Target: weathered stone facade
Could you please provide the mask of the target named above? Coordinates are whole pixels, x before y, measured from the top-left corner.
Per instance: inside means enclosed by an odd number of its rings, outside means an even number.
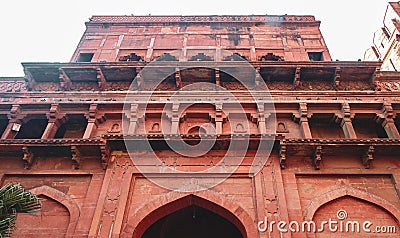
[[[18,182],[43,198],[43,209],[38,215],[19,215],[15,237],[245,237],[376,237],[376,233],[357,232],[333,233],[326,227],[324,232],[279,231],[277,222],[313,220],[316,224],[333,219],[340,222],[337,211],[347,211],[347,220],[372,222],[371,230],[378,226],[395,227],[397,234],[387,233],[387,237],[397,237],[399,233],[400,205],[399,193],[400,113],[400,73],[381,71],[382,62],[333,62],[319,29],[319,22],[311,16],[252,16],[94,16],[86,23],[87,27],[70,63],[23,63],[25,78],[0,78],[0,129],[0,173],[1,183]],[[172,149],[173,143],[182,139],[190,146],[200,145],[204,141],[214,141],[207,152],[195,157],[184,155]],[[272,230],[260,231],[257,227],[267,217]],[[160,184],[175,186],[174,190]],[[239,160],[241,150],[245,152]]]

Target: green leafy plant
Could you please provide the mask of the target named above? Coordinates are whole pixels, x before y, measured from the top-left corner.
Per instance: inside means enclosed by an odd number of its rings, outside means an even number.
[[[15,224],[17,213],[35,213],[41,209],[41,204],[39,199],[37,196],[26,190],[19,184],[8,183],[0,189],[0,238],[10,237],[15,227]]]

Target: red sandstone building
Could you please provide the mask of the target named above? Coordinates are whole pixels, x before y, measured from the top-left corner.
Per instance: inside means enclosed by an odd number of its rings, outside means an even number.
[[[0,183],[19,182],[43,199],[43,209],[38,215],[18,215],[15,237],[248,237],[398,237],[400,216],[399,182],[400,122],[400,73],[381,71],[381,62],[332,62],[329,52],[319,29],[320,22],[311,16],[93,16],[86,24],[86,30],[69,63],[23,63],[25,78],[1,78],[0,127]],[[346,225],[334,232],[325,224],[323,232],[302,232],[302,221],[313,221],[319,229],[329,219]],[[347,220],[360,223],[360,232],[346,232]],[[365,221],[371,221],[370,233],[362,227]],[[388,233],[373,233],[379,225]]]

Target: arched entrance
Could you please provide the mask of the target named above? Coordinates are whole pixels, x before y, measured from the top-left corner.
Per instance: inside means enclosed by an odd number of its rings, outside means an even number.
[[[142,238],[185,238],[189,237],[194,238],[205,238],[203,237],[212,238],[224,237],[235,238],[243,238],[243,237],[239,230],[231,222],[219,215],[213,212],[198,206],[193,205],[177,211],[160,219],[149,227],[142,236]]]
[[[205,237],[210,238],[217,237],[248,238],[247,233],[243,224],[233,213],[217,204],[192,194],[173,201],[153,211],[141,220],[137,225],[133,233],[134,238],[156,238]]]

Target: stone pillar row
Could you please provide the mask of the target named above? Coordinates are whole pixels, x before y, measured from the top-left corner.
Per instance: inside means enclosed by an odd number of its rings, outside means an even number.
[[[389,138],[394,139],[400,139],[400,135],[393,118],[395,118],[392,106],[390,103],[385,102],[382,107],[381,112],[377,114],[375,119],[377,123],[382,125]],[[42,135],[41,139],[48,139],[53,138],[60,126],[68,120],[66,113],[61,113],[59,104],[52,104],[50,110],[46,115],[48,119],[48,123]],[[16,135],[18,130],[13,127],[23,124],[23,120],[26,116],[19,105],[13,105],[8,116],[9,122],[0,139],[13,139]],[[336,121],[341,127],[346,138],[353,139],[357,138],[352,122],[354,116],[351,112],[350,106],[347,102],[342,104],[341,113],[336,115]],[[306,139],[312,138],[309,122],[311,115],[308,110],[307,103],[301,101],[298,111],[293,113],[294,117],[298,120],[302,137]],[[90,138],[93,132],[101,121],[102,116],[99,114],[97,104],[91,104],[86,115],[88,122],[83,138],[85,139]],[[129,125],[128,134],[133,134],[138,133],[139,122],[144,120],[144,113],[138,104],[131,104],[130,112],[125,114],[129,120]],[[267,132],[266,126],[266,122],[271,113],[262,102],[257,105],[257,125],[260,133],[263,134]],[[171,133],[175,134],[179,133],[179,125],[180,117],[179,113],[180,103],[173,103],[171,110],[168,114],[171,121]],[[222,134],[223,114],[223,103],[216,104],[215,118],[216,134]]]

